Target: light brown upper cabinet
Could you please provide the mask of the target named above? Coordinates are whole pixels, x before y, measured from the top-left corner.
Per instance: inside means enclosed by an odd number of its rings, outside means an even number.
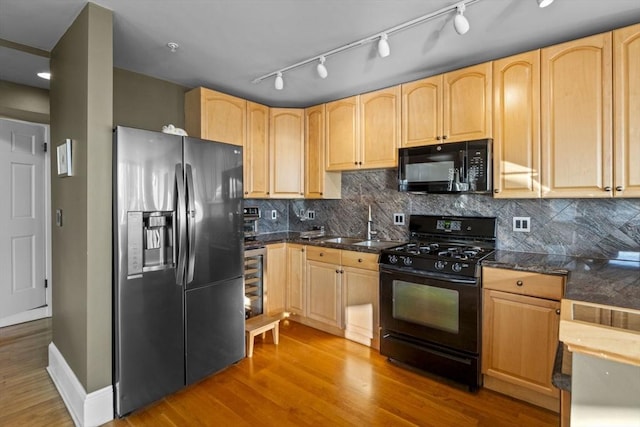
[[[495,198],[540,198],[540,51],[536,50],[493,61],[494,97],[493,117],[494,191]]]
[[[612,36],[610,32],[544,48],[541,53],[542,150],[542,197],[578,197],[595,198],[612,196]]]
[[[488,62],[402,85],[402,147],[415,146],[488,138],[492,136],[492,62]]]
[[[615,173],[614,196],[640,197],[640,24],[613,31],[614,53],[614,133]]]
[[[323,104],[305,109],[305,186],[304,197],[310,199],[329,199],[341,197],[341,172],[327,172],[325,169],[325,105]]]
[[[291,108],[270,108],[270,176],[270,198],[302,198],[304,194],[304,110]]]
[[[269,126],[270,114],[269,107],[259,104],[251,102],[247,102],[247,137],[244,152],[244,190],[245,198],[265,198],[269,197],[269,185],[270,179],[269,172]]]
[[[400,136],[400,86],[385,89],[348,98],[332,102],[326,104],[326,170],[333,171],[384,168],[392,168],[397,166],[397,152]]]
[[[208,89],[200,87],[185,93],[185,130],[190,136],[237,145],[244,146],[246,141],[246,112],[247,104],[246,100]]]
[[[325,116],[326,120],[325,124],[326,130],[326,170],[331,171],[352,170],[357,168],[357,149],[360,140],[359,111],[359,96],[355,96],[327,103]]]
[[[397,159],[400,140],[400,122],[401,116],[400,93],[400,85],[360,95],[360,134],[361,140],[359,145],[358,166],[363,169],[388,168],[397,167]]]

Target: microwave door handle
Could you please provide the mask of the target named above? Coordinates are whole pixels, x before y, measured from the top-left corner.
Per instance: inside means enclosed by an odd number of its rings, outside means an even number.
[[[176,164],[175,171],[175,186],[177,195],[175,208],[177,220],[177,226],[174,228],[176,236],[174,246],[177,246],[176,284],[181,286],[184,284],[186,247],[187,249],[185,214],[186,210],[185,201],[185,193],[183,171],[181,164]]]
[[[190,164],[185,164],[187,191],[187,223],[189,248],[187,272],[187,277],[186,282],[187,284],[192,282],[194,277],[195,257],[195,224],[196,220],[195,201],[194,203],[195,196],[194,189],[192,168]]]

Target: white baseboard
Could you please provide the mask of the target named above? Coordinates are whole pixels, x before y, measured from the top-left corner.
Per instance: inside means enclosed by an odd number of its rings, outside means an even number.
[[[6,317],[0,319],[0,327],[4,327],[27,322],[44,318],[51,317],[51,310],[50,306],[42,307],[30,310]]]
[[[49,344],[49,363],[47,370],[64,402],[76,426],[83,427],[99,426],[113,419],[114,412],[113,405],[113,390],[112,386],[108,386],[94,392],[87,394],[82,385],[66,361],[53,342]]]

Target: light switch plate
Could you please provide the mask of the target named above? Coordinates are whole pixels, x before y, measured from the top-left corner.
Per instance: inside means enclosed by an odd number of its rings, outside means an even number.
[[[271,218],[272,220],[276,220],[277,218],[277,212],[276,210],[272,210],[271,213]]]
[[[520,232],[530,232],[531,228],[531,221],[530,217],[513,217],[513,231]]]
[[[405,214],[403,213],[394,213],[393,216],[394,225],[405,225]]]

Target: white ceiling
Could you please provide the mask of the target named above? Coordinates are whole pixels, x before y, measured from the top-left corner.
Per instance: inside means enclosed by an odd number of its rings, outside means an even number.
[[[97,0],[93,2],[114,11],[114,66],[126,69],[191,87],[204,86],[273,106],[303,107],[389,86],[500,57],[640,22],[640,0],[557,0],[547,8],[539,9],[536,0],[482,0],[467,7],[466,14],[472,29],[462,37],[453,30],[454,12],[389,36],[391,55],[386,58],[377,57],[375,44],[370,43],[327,58],[328,78],[323,80],[318,77],[313,63],[285,73],[283,91],[274,90],[273,77],[257,84],[251,83],[255,78],[360,39],[377,34],[389,28],[457,2],[453,0]],[[0,0],[0,39],[50,51],[86,4],[86,0]],[[45,88],[48,83],[35,77],[35,73],[48,67],[48,59],[5,47],[0,46],[0,79]],[[181,45],[177,52],[171,53],[166,44],[171,41]]]

